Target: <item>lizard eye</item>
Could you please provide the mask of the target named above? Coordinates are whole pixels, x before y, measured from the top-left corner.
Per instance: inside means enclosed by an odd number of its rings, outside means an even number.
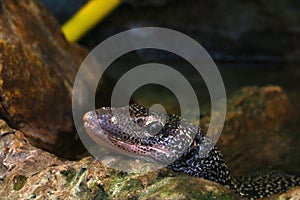
[[[148,128],[149,134],[154,135],[158,133],[163,127],[163,126],[160,122],[156,121],[154,122],[153,122],[148,125]]]

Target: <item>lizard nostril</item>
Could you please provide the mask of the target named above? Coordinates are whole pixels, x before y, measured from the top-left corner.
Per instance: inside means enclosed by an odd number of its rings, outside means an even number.
[[[89,117],[89,113],[86,113],[83,117],[83,121],[86,122],[87,122]]]
[[[86,122],[90,122],[92,119],[93,121],[93,119],[95,116],[95,112],[91,111],[89,112],[87,112],[83,117],[83,121]]]

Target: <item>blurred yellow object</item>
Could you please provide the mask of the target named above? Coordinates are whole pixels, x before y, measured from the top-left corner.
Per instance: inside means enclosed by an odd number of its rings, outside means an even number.
[[[121,3],[121,0],[91,0],[83,6],[77,13],[62,26],[62,30],[64,34],[68,41],[73,42],[77,41],[78,40],[87,32],[92,28],[102,19]]]

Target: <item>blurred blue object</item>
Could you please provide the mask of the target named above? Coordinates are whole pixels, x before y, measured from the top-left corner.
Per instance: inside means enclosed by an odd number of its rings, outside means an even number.
[[[66,21],[78,10],[89,0],[47,0],[40,0],[43,5],[56,17],[60,24],[62,24]]]

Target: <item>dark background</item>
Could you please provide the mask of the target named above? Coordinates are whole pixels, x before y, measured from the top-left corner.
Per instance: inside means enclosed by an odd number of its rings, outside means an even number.
[[[90,50],[102,41],[111,36],[122,31],[137,27],[152,26],[165,27],[180,31],[196,40],[207,50],[218,66],[223,78],[226,87],[226,91],[229,96],[242,86],[255,85],[261,86],[266,85],[278,85],[284,88],[289,94],[291,99],[297,106],[300,81],[300,72],[299,68],[300,60],[300,1],[295,0],[283,1],[278,0],[274,1],[258,0],[253,1],[231,0],[226,1],[212,0],[154,0],[150,1],[126,0],[78,42]],[[44,5],[54,14],[61,25],[68,19],[82,6],[88,1],[85,0],[41,0]],[[170,63],[178,64],[176,57],[171,54],[165,54],[160,52],[150,51],[123,56],[118,66],[136,65],[153,60],[161,59]],[[204,103],[209,102],[209,97],[207,93],[201,96]]]
[[[227,1],[211,0],[206,0],[202,1],[198,0],[157,0],[147,1],[127,0],[96,27],[80,41],[81,44],[91,49],[100,42],[112,35],[121,31],[136,27],[149,26],[156,26],[170,28],[180,31],[196,39],[212,56],[215,60],[236,61],[263,61],[267,62],[290,61],[299,61],[300,27],[300,2],[296,0],[284,1],[271,1],[259,0],[251,1],[231,0]],[[60,23],[64,22],[83,5],[88,1],[84,0],[75,0],[71,1],[61,0],[41,0],[44,4],[56,17]]]

